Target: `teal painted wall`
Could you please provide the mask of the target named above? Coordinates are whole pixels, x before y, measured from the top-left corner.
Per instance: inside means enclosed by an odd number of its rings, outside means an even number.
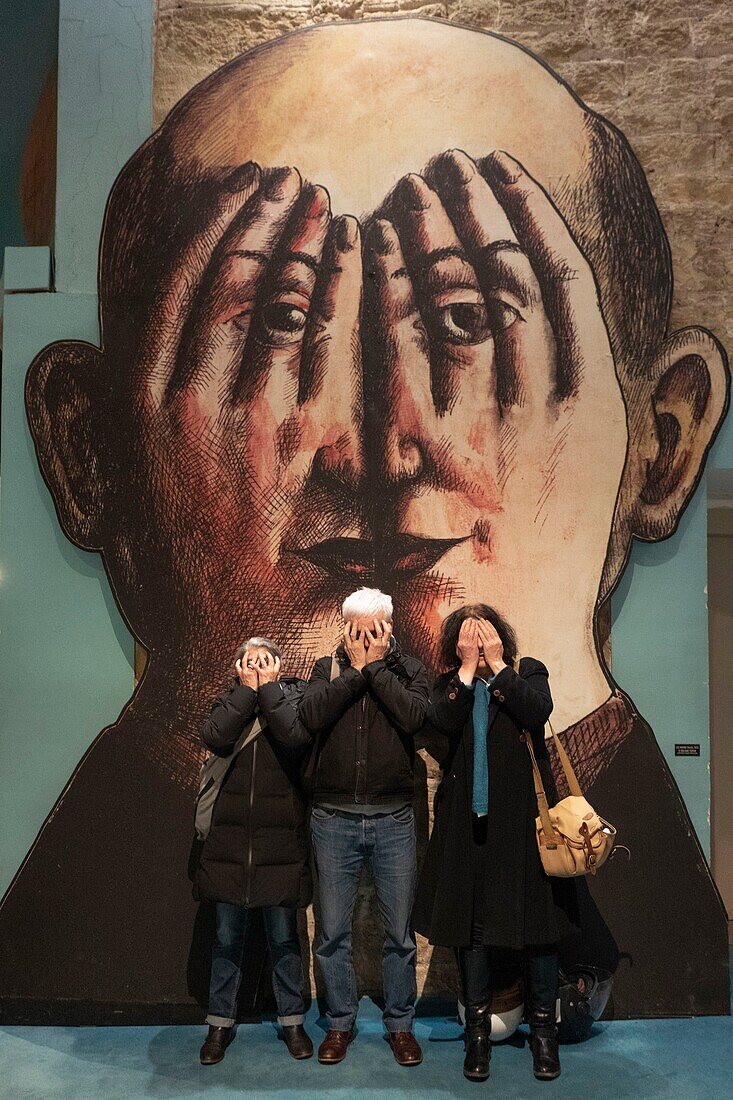
[[[117,718],[133,687],[133,642],[115,606],[98,556],[74,548],[60,531],[50,496],[38,471],[23,405],[24,376],[35,353],[52,340],[73,337],[98,342],[96,283],[98,242],[106,198],[118,170],[150,132],[152,0],[60,0],[58,39],[59,69],[59,125],[55,254],[56,294],[6,294],[4,304],[0,516],[0,763],[4,779],[0,813],[0,894],[4,891],[80,757],[99,731]],[[47,65],[40,28],[40,0],[22,4],[2,0],[13,13],[11,37],[3,37],[3,65],[13,53],[2,78],[16,84],[10,103],[19,105],[11,127],[18,133],[2,164],[3,185],[16,195],[24,136]],[[12,199],[3,244],[20,244],[17,199]],[[48,40],[56,44],[55,19]]]
[[[0,68],[0,101],[3,113],[2,140],[0,147],[0,258],[4,247],[25,244],[19,201],[19,181],[23,151],[28,131],[45,78],[56,58],[58,31],[58,0],[0,0],[0,41],[2,45],[2,64]]]
[[[82,751],[104,725],[114,720],[132,688],[132,641],[115,608],[98,558],[70,546],[57,525],[50,498],[37,470],[22,405],[23,376],[35,352],[50,341],[64,336],[97,340],[96,291],[97,247],[106,197],[118,170],[150,131],[152,0],[60,0],[59,55],[59,126],[56,245],[56,294],[7,296],[5,305],[0,558],[3,568],[0,649],[0,720],[4,790],[0,822],[0,891],[5,888]],[[614,675],[653,728],[676,777],[705,850],[709,852],[708,699],[706,587],[706,510],[703,484],[672,539],[657,545],[635,544],[626,573],[612,599]],[[733,423],[729,419],[715,445],[708,468],[733,468]],[[704,748],[700,758],[675,759],[674,742],[699,740]],[[1,243],[23,243],[10,235]]]
[[[96,297],[33,293],[8,295],[5,300],[2,405],[2,480],[0,546],[2,569],[2,631],[0,635],[0,727],[2,731],[3,798],[0,802],[0,894],[5,889],[79,759],[101,728],[115,718],[131,693],[133,644],[111,597],[99,556],[76,549],[62,534],[49,493],[41,479],[25,417],[23,398],[25,374],[34,354],[52,340],[74,337],[97,341]]]
[[[701,843],[709,859],[710,847],[709,799],[708,650],[706,584],[707,580],[707,524],[705,487],[703,483],[683,516],[677,533],[663,543],[634,544],[626,571],[612,597],[612,653],[614,678],[633,700],[638,711],[649,721],[680,789]],[[674,757],[675,742],[700,742],[701,757]]]
[[[707,480],[712,470],[733,469],[733,416],[729,413],[709,454],[703,478],[674,535],[660,544],[634,543],[629,564],[612,599],[612,640],[614,677],[631,696],[641,714],[650,722],[683,796],[696,831],[709,860],[710,854],[710,792],[709,683],[707,599]],[[674,757],[675,742],[701,742],[701,757]]]
[[[152,130],[152,40],[153,0],[128,0],[123,4],[108,0],[60,0],[57,184],[56,203],[56,291],[64,293],[96,293],[98,243],[107,196],[120,169]]]

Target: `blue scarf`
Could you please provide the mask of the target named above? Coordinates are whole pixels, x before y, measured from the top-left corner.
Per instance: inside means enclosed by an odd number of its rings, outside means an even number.
[[[475,694],[472,715],[473,731],[474,735],[472,811],[477,814],[488,814],[489,785],[488,750],[488,716],[490,699],[487,685],[482,679],[476,679],[474,686]]]

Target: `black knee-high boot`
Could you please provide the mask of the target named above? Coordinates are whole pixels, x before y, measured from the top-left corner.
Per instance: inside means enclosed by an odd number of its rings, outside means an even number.
[[[487,1001],[480,1004],[466,1005],[465,1010],[466,1025],[465,1032],[465,1054],[463,1070],[464,1076],[470,1080],[481,1081],[486,1080],[490,1073],[491,1041],[490,1037],[491,1029],[491,1002]]]
[[[532,1051],[535,1077],[540,1080],[551,1080],[557,1078],[561,1071],[559,1058],[556,1016],[556,1005],[558,986],[558,956],[555,947],[541,949],[528,949],[526,961],[526,997],[530,1030],[530,1047]]]
[[[463,1073],[469,1080],[482,1081],[488,1079],[491,1053],[491,998],[489,976],[489,949],[480,945],[469,948],[460,948],[457,952],[465,1010],[465,1053]]]

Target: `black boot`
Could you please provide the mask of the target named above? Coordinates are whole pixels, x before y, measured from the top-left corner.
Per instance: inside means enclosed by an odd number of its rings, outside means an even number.
[[[540,1080],[551,1080],[557,1078],[561,1072],[559,1057],[557,1031],[554,1007],[552,1011],[537,1009],[530,1015],[530,1047],[533,1056],[534,1076]]]
[[[289,1052],[294,1059],[306,1059],[312,1057],[313,1053],[313,1044],[302,1024],[298,1025],[281,1025],[281,1031]]]
[[[235,1034],[235,1027],[216,1026],[210,1025],[208,1035],[200,1051],[200,1060],[202,1065],[211,1065],[220,1062],[224,1057],[226,1049],[233,1039]]]
[[[491,1024],[491,1006],[489,1001],[480,1004],[466,1005],[465,1010],[465,1056],[463,1069],[464,1077],[476,1081],[482,1081],[488,1078],[491,1053],[491,1042],[490,1038]]]
[[[526,959],[526,1004],[530,1029],[530,1046],[533,1056],[535,1078],[541,1080],[551,1080],[557,1078],[561,1073],[558,1050],[556,1011],[558,988],[558,956],[555,944],[528,948]]]

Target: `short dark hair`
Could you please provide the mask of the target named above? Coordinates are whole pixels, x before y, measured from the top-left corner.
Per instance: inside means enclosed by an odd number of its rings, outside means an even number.
[[[637,385],[648,373],[666,336],[672,301],[672,260],[668,239],[644,171],[624,134],[608,120],[587,109],[585,128],[589,139],[591,154],[585,173],[571,186],[559,184],[553,197],[570,231],[593,269],[599,288],[599,297],[621,386],[630,405],[645,391]]]
[[[461,627],[466,619],[484,619],[490,622],[497,632],[502,642],[504,662],[513,666],[517,656],[517,642],[514,630],[498,611],[485,603],[465,604],[447,616],[442,625],[439,646],[439,657],[442,667],[447,670],[455,668],[458,664],[456,648]]]

